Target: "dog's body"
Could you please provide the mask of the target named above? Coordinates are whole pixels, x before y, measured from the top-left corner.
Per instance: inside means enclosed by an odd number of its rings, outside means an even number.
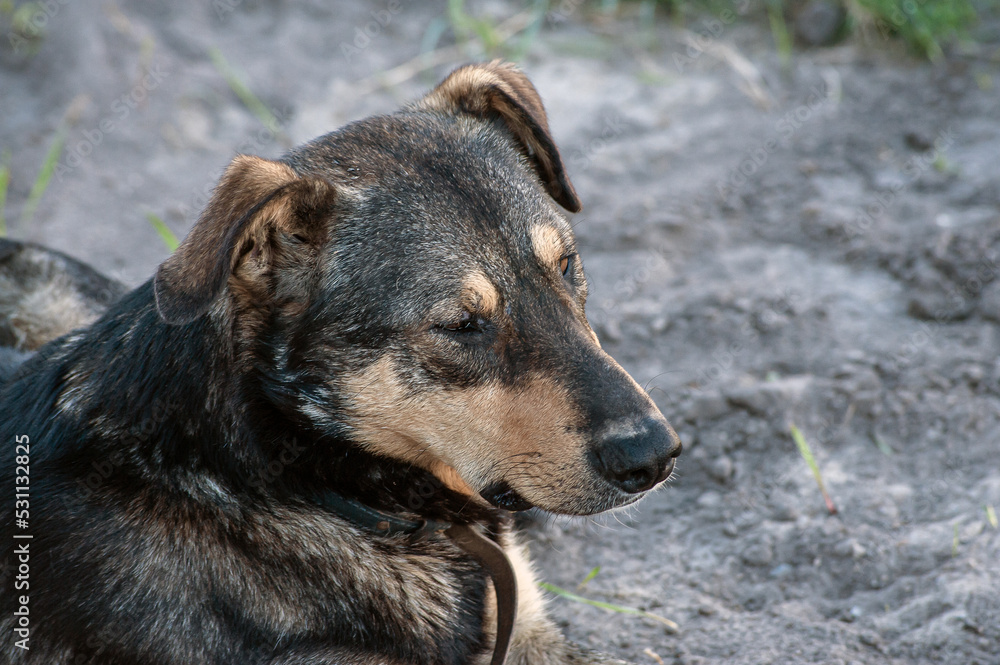
[[[396,114],[362,121],[297,149],[278,162],[240,156],[229,166],[202,218],[153,279],[116,302],[97,322],[42,347],[0,390],[0,431],[8,458],[3,461],[3,559],[16,569],[27,545],[30,573],[11,594],[12,574],[0,601],[0,662],[61,664],[330,663],[487,663],[494,640],[496,597],[484,569],[443,535],[378,535],[323,504],[328,491],[386,514],[472,526],[504,547],[518,575],[519,611],[508,663],[594,662],[564,640],[545,615],[521,549],[509,529],[509,511],[535,507],[559,513],[591,514],[633,502],[669,475],[680,443],[648,397],[599,347],[584,317],[585,286],[567,222],[550,202],[580,208],[550,137],[538,95],[519,71],[497,63],[460,69],[422,101]],[[30,651],[16,645],[21,605],[30,611]],[[15,510],[26,510],[27,524],[14,523]],[[31,497],[15,505],[16,487]]]
[[[121,298],[128,290],[123,284],[102,275],[88,266],[64,254],[27,243],[21,243],[0,238],[0,349],[10,349],[21,352],[34,351],[47,342],[93,322],[114,302]],[[0,373],[4,364],[0,361]]]

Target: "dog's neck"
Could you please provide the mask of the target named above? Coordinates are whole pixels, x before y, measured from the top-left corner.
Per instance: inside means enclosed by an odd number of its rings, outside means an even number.
[[[318,505],[363,529],[382,537],[409,537],[419,539],[442,534],[479,563],[493,582],[496,601],[496,626],[494,647],[490,665],[504,665],[512,637],[517,614],[518,600],[517,576],[503,549],[494,540],[499,535],[494,532],[491,539],[467,524],[454,524],[432,520],[412,520],[394,514],[383,512],[333,492],[328,491],[316,497]]]

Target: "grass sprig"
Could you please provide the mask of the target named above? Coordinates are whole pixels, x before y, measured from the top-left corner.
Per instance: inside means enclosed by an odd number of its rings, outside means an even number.
[[[666,630],[672,633],[679,632],[679,627],[677,623],[669,619],[644,610],[586,598],[555,585],[540,581],[539,586],[547,591],[575,602],[617,613],[641,616],[652,620],[664,625]]]
[[[24,228],[31,222],[36,212],[42,197],[47,189],[59,160],[66,138],[68,130],[66,122],[62,122],[57,129],[38,174],[31,188],[21,216],[21,223]]]
[[[790,424],[789,429],[792,437],[801,455],[809,467],[815,479],[825,501],[828,512],[832,515],[837,513],[837,509],[827,491],[817,463],[809,445],[801,431],[794,424]]]
[[[179,241],[177,237],[161,218],[154,213],[148,212],[146,217],[170,251],[172,253],[176,250],[179,245]]]
[[[232,90],[252,114],[270,130],[276,134],[280,133],[280,124],[277,118],[263,102],[250,88],[228,62],[220,50],[216,47],[211,47],[208,52],[214,66]]]
[[[10,165],[11,153],[7,148],[0,157],[0,237],[5,237],[7,233],[5,211],[7,192],[10,180]]]

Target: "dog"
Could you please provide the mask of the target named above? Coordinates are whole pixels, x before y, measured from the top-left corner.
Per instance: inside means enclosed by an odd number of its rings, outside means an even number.
[[[682,444],[649,396],[601,347],[585,316],[586,280],[566,215],[582,208],[551,135],[540,96],[518,68],[498,61],[460,67],[423,98],[393,114],[358,121],[291,151],[278,161],[240,154],[226,168],[203,213],[179,247],[144,285],[120,295],[113,284],[83,304],[96,309],[116,297],[96,322],[51,341],[10,372],[0,392],[0,435],[3,439],[3,560],[11,565],[0,609],[3,662],[53,665],[328,664],[457,664],[501,662],[534,665],[607,662],[565,640],[545,610],[511,515],[530,508],[566,515],[591,515],[635,503],[669,477]],[[35,300],[7,296],[8,310]]]

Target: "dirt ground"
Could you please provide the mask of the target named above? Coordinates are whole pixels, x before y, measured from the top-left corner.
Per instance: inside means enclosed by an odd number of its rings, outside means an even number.
[[[765,28],[742,22],[643,27],[631,19],[601,20],[577,0],[555,7],[521,61],[547,103],[551,124],[585,208],[575,222],[592,288],[589,314],[608,351],[647,386],[687,447],[670,485],[631,511],[595,520],[541,518],[527,527],[542,579],[571,590],[597,565],[602,571],[579,593],[595,599],[646,609],[680,624],[676,635],[654,621],[553,598],[551,608],[572,639],[641,664],[1000,664],[1000,659],[1000,360],[1000,30],[982,27],[980,48],[934,65],[853,45],[797,52],[785,68]],[[368,78],[419,55],[422,41],[441,23],[445,3],[387,2],[98,2],[53,0],[37,19],[47,32],[35,54],[0,46],[0,148],[10,149],[13,174],[7,203],[9,234],[64,250],[133,285],[146,279],[168,251],[144,216],[153,211],[182,237],[228,159],[238,150],[270,157],[352,119],[393,108],[423,91],[451,67],[372,93]],[[61,122],[69,128],[65,149],[33,222],[20,222],[34,177]],[[209,55],[217,48],[275,117],[267,128],[230,88]],[[837,513],[832,515],[788,431],[794,423],[810,443]],[[524,9],[499,0],[470,6],[500,22]]]

